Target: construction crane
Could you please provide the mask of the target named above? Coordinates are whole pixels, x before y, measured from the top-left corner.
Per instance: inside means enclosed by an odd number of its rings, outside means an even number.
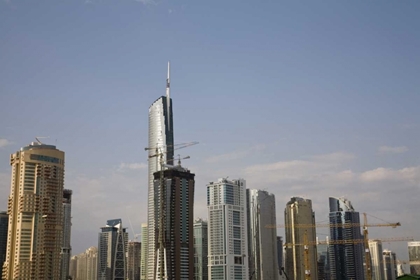
[[[307,243],[303,242],[304,243],[286,243],[282,245],[284,246],[295,246],[316,245],[329,245],[350,244],[360,244],[365,242],[364,239],[348,239],[346,240],[339,240],[319,241],[307,241]],[[378,240],[383,242],[387,242],[408,241],[414,241],[414,237],[393,237],[391,238],[375,238],[375,240]]]
[[[168,152],[168,148],[171,148],[172,151],[188,147],[194,145],[198,144],[198,142],[191,142],[187,143],[184,143],[172,145],[158,145],[154,147],[146,147],[145,150],[148,151],[154,151],[154,154],[149,154],[148,158],[150,159],[155,157],[157,161],[157,166],[159,163],[160,179],[159,178],[160,192],[159,201],[160,213],[158,231],[158,239],[159,245],[156,251],[155,270],[155,274],[154,279],[164,280],[168,278],[167,272],[166,255],[164,227],[165,220],[164,201],[166,200],[165,196],[164,185],[164,170],[165,166],[164,157]],[[167,159],[167,163],[172,160],[173,161],[175,159]],[[159,260],[159,268],[157,263]]]
[[[304,254],[305,272],[305,280],[310,280],[311,278],[311,269],[309,261],[309,248],[307,234],[307,230],[305,230],[304,237]]]
[[[181,166],[181,160],[188,159],[190,159],[190,156],[181,157],[178,153],[177,158],[175,158],[167,160],[169,162],[173,162],[173,165],[175,165],[175,160],[178,160],[178,166]]]
[[[298,228],[328,227],[330,228],[333,227],[347,228],[356,227],[363,227],[363,239],[353,240],[343,240],[331,241],[327,244],[334,244],[363,243],[365,247],[365,258],[367,274],[367,280],[372,280],[371,257],[369,247],[368,231],[368,227],[390,227],[395,228],[402,225],[398,222],[394,223],[386,223],[368,224],[367,218],[367,214],[363,213],[364,217],[364,221],[363,225],[359,223],[332,224],[296,224],[287,226],[285,225],[266,225],[266,228],[285,228],[289,227]],[[310,263],[305,261],[305,279],[310,279],[310,273],[308,278],[306,271],[310,271]],[[409,238],[395,238],[387,241],[408,241]],[[307,242],[307,238],[303,245],[305,249],[309,245],[314,245],[318,243],[313,241],[313,244],[309,244],[312,242]],[[290,244],[290,243],[286,245],[295,246],[299,244]],[[306,250],[305,255],[306,257]]]

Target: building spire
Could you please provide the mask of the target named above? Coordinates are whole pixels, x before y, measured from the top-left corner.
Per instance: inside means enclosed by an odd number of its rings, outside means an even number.
[[[168,61],[167,79],[166,80],[166,93],[167,109],[168,119],[167,117],[168,123],[168,129],[171,130],[171,126],[170,122],[171,116],[170,106],[171,102],[170,95],[170,61]]]

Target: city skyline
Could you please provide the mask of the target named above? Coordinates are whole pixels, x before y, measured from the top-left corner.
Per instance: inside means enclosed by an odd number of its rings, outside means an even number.
[[[40,135],[52,137],[40,141],[53,144],[66,152],[66,187],[73,190],[72,217],[72,250],[77,255],[96,243],[97,229],[110,217],[131,218],[135,234],[141,233],[140,224],[147,222],[147,154],[147,108],[165,89],[166,63],[169,57],[173,66],[174,123],[178,142],[201,141],[198,146],[182,150],[182,155],[192,155],[186,166],[197,174],[195,217],[206,218],[205,185],[215,178],[228,176],[245,178],[250,188],[265,189],[276,195],[277,223],[282,225],[282,210],[291,196],[301,196],[312,200],[317,222],[328,220],[328,196],[346,196],[359,210],[391,222],[402,222],[399,229],[370,229],[370,238],[410,236],[420,240],[419,227],[411,210],[415,207],[420,177],[419,146],[418,82],[413,73],[419,73],[418,52],[419,36],[414,28],[419,20],[414,13],[419,4],[409,1],[404,4],[383,3],[380,7],[362,3],[274,4],[259,5],[226,3],[226,10],[220,11],[211,3],[196,4],[160,2],[155,5],[132,1],[108,4],[92,1],[76,3],[39,4],[21,3],[12,0],[0,3],[0,25],[10,27],[10,31],[0,30],[0,38],[5,44],[0,47],[0,73],[3,78],[0,99],[0,210],[6,210],[10,187],[9,155]],[[401,259],[408,259],[407,243],[397,242],[388,246]],[[65,10],[81,19],[70,28],[58,16]],[[111,25],[100,17],[104,14],[127,15]],[[120,45],[108,40],[108,32],[117,38]],[[144,26],[156,26],[156,36]],[[166,36],[172,44],[163,45]],[[205,11],[208,17],[199,18]],[[126,26],[132,27],[123,35]]]

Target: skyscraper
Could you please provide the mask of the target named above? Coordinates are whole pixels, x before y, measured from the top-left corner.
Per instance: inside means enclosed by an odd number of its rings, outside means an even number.
[[[98,256],[98,252],[97,248],[92,246],[82,253],[76,256],[71,257],[70,264],[70,275],[73,280],[93,280],[97,279],[97,272],[98,262],[97,264]]]
[[[163,235],[159,236],[161,228],[156,224],[155,232],[157,233],[156,238],[156,246],[162,254],[162,258],[164,263],[161,267],[160,263],[161,255],[157,263],[158,268],[166,267],[167,279],[176,279],[193,280],[194,274],[194,256],[193,231],[194,181],[194,174],[187,169],[178,165],[163,171],[163,191],[161,188],[161,171],[154,173],[155,179],[155,195],[156,199],[155,206],[155,214],[158,221],[162,222],[163,230]],[[160,270],[158,269],[156,279],[160,279]],[[162,206],[161,201],[165,202]],[[163,270],[162,275],[166,274]],[[163,193],[163,198],[160,197]]]
[[[140,279],[142,280],[146,280],[147,278],[147,252],[148,248],[147,244],[148,236],[148,232],[147,223],[143,223],[141,226],[141,244],[142,242],[141,251],[141,259],[140,264],[141,262],[140,269]]]
[[[246,206],[246,184],[245,180],[241,179],[231,181],[224,178],[214,182],[210,182],[207,186],[208,224],[208,259],[209,279],[213,280],[236,279],[249,279],[247,227]]]
[[[8,223],[8,217],[7,212],[3,211],[1,212],[0,213],[0,276],[1,278],[3,264],[5,260],[6,256],[7,241]]]
[[[383,249],[382,248],[382,242],[379,240],[369,240],[369,249],[371,258],[372,280],[383,280],[384,278],[384,267],[382,253]]]
[[[208,261],[207,257],[208,253],[208,222],[201,219],[197,219],[194,223],[194,280],[208,280]]]
[[[98,237],[98,267],[97,272],[98,276],[98,280],[126,280],[126,251],[128,240],[128,233],[126,232],[126,228],[123,228],[121,219],[114,219],[112,220],[108,220],[106,226],[101,228],[101,232]]]
[[[248,251],[249,271],[251,279],[261,280],[264,279],[277,279],[279,274],[278,270],[277,253],[277,227],[267,227],[267,225],[276,225],[276,219],[275,196],[265,191],[253,189],[246,189],[247,199]]]
[[[72,278],[70,279],[75,280],[80,280],[77,277],[77,261],[78,257],[76,256],[72,256],[70,260],[70,263],[69,274]],[[94,280],[97,278],[93,278]]]
[[[420,241],[415,241],[411,242],[408,242],[408,249],[410,265],[410,272],[411,274],[420,275]]]
[[[141,243],[136,241],[129,241],[128,246],[127,270],[127,280],[140,280],[140,273],[141,251]]]
[[[315,215],[312,209],[312,204],[311,200],[293,196],[286,206],[285,211],[286,254],[285,259],[285,270],[290,279],[300,280],[305,279],[305,275],[309,274],[312,279],[317,279],[317,251],[316,244]]]
[[[148,248],[147,255],[147,279],[154,280],[156,256],[156,249],[157,237],[155,233],[156,226],[158,225],[154,211],[155,211],[155,204],[154,177],[154,173],[160,170],[159,157],[151,157],[159,153],[163,153],[163,159],[165,163],[169,164],[174,155],[173,150],[174,140],[173,125],[172,102],[170,95],[170,73],[169,62],[168,64],[168,72],[166,84],[166,96],[162,96],[155,101],[149,108],[149,137],[148,142],[149,148],[157,148],[149,150],[148,175],[148,240],[147,244]]]
[[[63,232],[62,246],[61,257],[61,270],[60,268],[61,276],[60,280],[67,280],[69,275],[69,269],[71,254],[71,210],[72,190],[64,189],[63,192]]]
[[[330,211],[329,215],[330,227],[330,232],[332,244],[328,247],[330,251],[329,256],[331,279],[342,280],[350,279],[359,280],[364,280],[363,251],[363,244],[350,241],[355,240],[361,240],[362,236],[359,227],[353,224],[360,224],[359,212],[355,211],[350,201],[343,198],[336,198],[330,197],[329,200]],[[351,242],[343,243],[347,240]]]
[[[10,157],[10,163],[12,167],[11,189],[8,206],[9,222],[6,260],[3,267],[3,279],[60,279],[60,256],[62,244],[63,222],[62,216],[63,210],[62,203],[64,179],[64,153],[52,145],[48,145],[38,142],[34,142],[22,148]]]
[[[397,271],[396,254],[393,252],[389,250],[385,249],[384,251],[383,249],[383,256],[384,272],[384,276],[383,280],[395,280],[397,275]]]

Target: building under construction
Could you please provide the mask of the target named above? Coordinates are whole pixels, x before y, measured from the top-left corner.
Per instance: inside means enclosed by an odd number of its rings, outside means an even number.
[[[154,240],[157,240],[155,245],[158,250],[156,261],[156,274],[155,279],[183,279],[194,280],[194,263],[193,230],[194,217],[193,212],[195,175],[188,170],[178,165],[163,171],[154,172],[155,209],[154,210],[156,223]],[[163,189],[161,189],[161,182],[163,182]],[[163,234],[159,231],[163,228]]]

